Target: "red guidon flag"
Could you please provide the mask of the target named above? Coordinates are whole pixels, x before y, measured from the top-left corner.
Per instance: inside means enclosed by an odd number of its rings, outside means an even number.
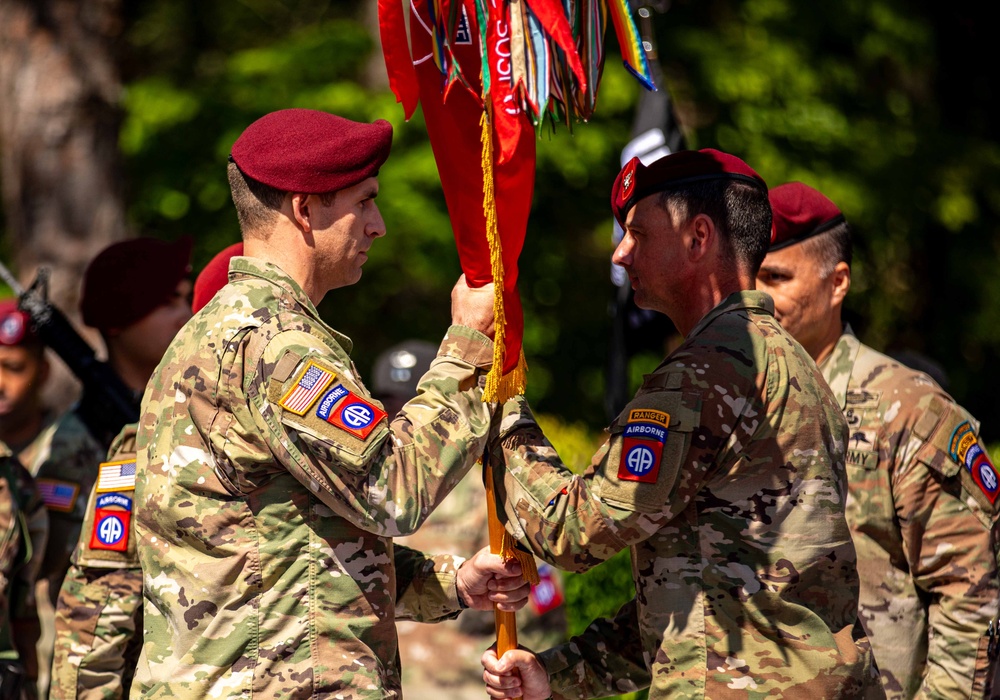
[[[523,316],[517,287],[518,259],[523,246],[534,185],[535,163],[535,132],[514,95],[510,56],[510,32],[500,0],[487,0],[478,10],[475,0],[453,0],[449,3],[409,2],[409,49],[403,4],[398,0],[379,0],[381,38],[390,82],[409,119],[419,100],[440,177],[463,272],[472,287],[495,282],[496,347],[493,368],[488,376],[484,400],[501,401],[524,391],[525,369],[522,350]],[[434,29],[443,25],[454,26],[453,38],[445,46]],[[483,65],[489,66],[484,88]],[[480,52],[485,37],[486,52]]]

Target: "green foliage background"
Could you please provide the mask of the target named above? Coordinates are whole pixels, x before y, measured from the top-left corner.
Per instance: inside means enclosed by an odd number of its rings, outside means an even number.
[[[1000,244],[1000,152],[989,5],[968,0],[844,0],[832,4],[784,0],[676,0],[655,20],[660,61],[690,148],[717,147],[745,157],[771,185],[798,179],[825,191],[844,210],[856,233],[854,281],[846,313],[863,340],[883,351],[911,348],[942,364],[954,395],[981,420],[987,441],[1000,441],[1000,410],[992,399],[1000,384],[997,255]],[[366,375],[377,352],[407,336],[438,340],[449,321],[449,290],[460,272],[438,177],[419,111],[410,123],[377,77],[381,64],[370,20],[373,2],[274,0],[216,3],[191,0],[137,0],[125,4],[126,29],[120,48],[126,86],[121,146],[127,160],[129,214],[138,232],[163,237],[194,235],[196,269],[239,235],[224,176],[227,151],[244,126],[270,110],[309,106],[360,120],[387,119],[395,126],[393,153],[382,172],[379,202],[390,233],[373,247],[361,284],[329,294],[320,309],[328,320],[355,340],[357,366]],[[589,123],[539,135],[537,185],[519,279],[526,317],[525,348],[529,363],[528,397],[537,410],[595,437],[608,420],[603,404],[609,332],[611,231],[608,192],[629,134],[640,89],[619,64],[613,33],[608,34],[608,59],[595,118]],[[600,613],[587,587],[619,586],[624,565],[618,559],[588,575],[568,578],[574,626]],[[657,338],[631,362],[632,384],[655,364],[669,338]]]

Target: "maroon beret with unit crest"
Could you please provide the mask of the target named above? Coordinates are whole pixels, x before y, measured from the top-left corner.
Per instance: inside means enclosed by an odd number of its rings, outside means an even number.
[[[248,126],[233,145],[230,158],[246,176],[278,190],[308,194],[323,194],[347,188],[375,175],[389,156],[393,128],[386,120],[378,120],[373,123],[360,123],[332,114],[316,110],[295,108],[268,113]]]
[[[723,179],[742,180],[766,190],[766,183],[753,169],[738,157],[713,149],[703,149],[696,151],[690,150],[680,151],[663,157],[646,166],[636,157],[629,161],[622,169],[617,177],[612,190],[612,208],[617,221],[623,226],[629,210],[642,199],[652,194],[680,186],[711,179]]]
[[[234,257],[243,255],[243,242],[238,242],[227,247],[215,255],[197,276],[193,286],[192,313],[196,313],[203,308],[228,281],[228,271],[230,260]]]
[[[24,344],[37,343],[38,339],[32,329],[30,316],[19,309],[16,297],[8,299],[0,300],[0,345],[9,346],[16,346]]]
[[[844,217],[838,207],[822,193],[800,182],[791,182],[772,188],[769,194],[773,215],[771,243],[768,251],[776,251],[824,232],[845,221]]]
[[[189,237],[183,237],[174,242],[150,238],[136,238],[112,244],[99,253],[91,262],[85,272],[80,307],[83,322],[87,325],[102,330],[123,329],[142,319],[158,307],[167,303],[174,297],[179,283],[189,275],[193,240]]]

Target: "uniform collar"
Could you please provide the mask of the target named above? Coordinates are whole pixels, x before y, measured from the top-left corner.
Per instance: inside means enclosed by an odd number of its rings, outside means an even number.
[[[846,324],[843,332],[831,353],[823,361],[819,367],[824,377],[842,410],[846,408],[846,399],[850,378],[861,347],[861,343],[854,334],[849,324]]]
[[[301,308],[311,319],[319,324],[334,337],[346,353],[350,354],[353,347],[351,339],[327,325],[322,319],[314,304],[298,283],[277,265],[258,258],[243,256],[236,256],[230,260],[228,277],[230,282],[248,278],[257,278],[282,288]]]
[[[687,337],[692,337],[703,330],[713,321],[724,313],[746,309],[760,311],[772,316],[774,312],[774,304],[770,296],[763,292],[752,290],[743,290],[731,294],[701,319]]]

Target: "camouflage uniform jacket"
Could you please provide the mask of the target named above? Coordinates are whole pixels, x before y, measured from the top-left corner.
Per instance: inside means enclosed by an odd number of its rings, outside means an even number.
[[[860,615],[876,655],[888,698],[980,698],[989,696],[988,627],[995,628],[1000,593],[995,532],[999,504],[997,474],[978,436],[979,423],[925,374],[906,367],[860,343],[848,327],[821,368],[847,418],[849,429],[847,460],[849,492],[847,515],[857,550],[861,582]]]
[[[46,512],[32,477],[13,455],[4,443],[0,441],[0,660],[13,661],[28,655],[34,660],[34,649],[18,649],[18,641],[12,631],[12,620],[37,620],[34,587],[44,552],[48,523]]]
[[[87,511],[87,497],[96,479],[98,466],[106,457],[106,448],[97,442],[74,411],[69,411],[44,428],[30,445],[21,452],[21,460],[35,479],[49,515],[49,536],[39,577],[47,580],[51,603],[55,607],[62,581],[70,565],[70,560],[79,538]]]
[[[82,532],[60,592],[55,615],[55,640],[49,699],[54,700],[102,700],[127,696],[141,643],[142,615],[142,576],[136,550],[132,519],[134,482],[115,479],[123,463],[134,468],[136,424],[125,427],[111,446],[107,462],[101,464],[98,478],[91,491]],[[109,487],[102,483],[102,475],[114,480]]]
[[[521,401],[506,403],[500,431],[502,451],[491,441],[491,459],[506,461],[507,470],[496,470],[509,531],[541,557],[562,568],[585,571],[630,546],[637,597],[614,621],[602,621],[568,643],[541,655],[557,694],[567,698],[622,693],[649,684],[651,698],[883,697],[869,647],[857,618],[858,579],[854,551],[844,514],[847,485],[844,471],[845,421],[815,364],[774,319],[771,298],[756,291],[732,294],[699,322],[683,343],[644,382],[633,399],[609,428],[610,436],[582,477],[567,471]]]
[[[382,698],[398,696],[400,688],[394,621],[398,613],[426,620],[446,618],[458,611],[454,558],[395,557],[391,537],[411,533],[484,453],[492,406],[483,403],[479,380],[492,361],[492,343],[481,333],[457,325],[450,328],[416,395],[391,422],[361,383],[350,357],[351,341],[326,325],[303,290],[276,266],[241,256],[230,263],[230,283],[178,333],[146,389],[137,440],[136,531],[143,574],[144,640],[131,695],[145,697],[283,698],[306,697]]]

